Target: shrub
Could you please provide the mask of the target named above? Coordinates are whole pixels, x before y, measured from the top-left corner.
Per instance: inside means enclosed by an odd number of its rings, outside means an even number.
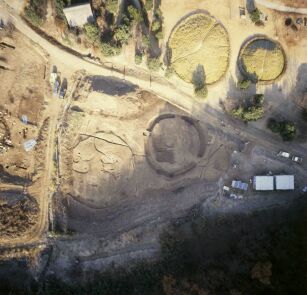
[[[233,117],[237,118],[246,122],[250,121],[254,121],[258,120],[262,118],[264,114],[264,105],[263,107],[264,100],[264,96],[261,94],[258,94],[254,95],[250,102],[248,106],[241,105],[231,111],[230,113]]]
[[[101,42],[100,44],[100,48],[103,55],[106,56],[113,56],[117,55],[121,53],[121,47],[117,46],[107,42]]]
[[[142,38],[142,45],[147,48],[150,46],[150,41],[149,36],[145,35],[143,35]]]
[[[174,72],[174,70],[172,66],[169,66],[166,68],[165,75],[166,78],[171,78],[169,77],[173,76]]]
[[[33,25],[37,26],[41,26],[43,23],[43,19],[38,15],[37,14],[33,8],[29,7],[28,6],[25,10],[25,16]]]
[[[143,17],[140,11],[134,7],[130,5],[129,7],[128,5],[128,12],[130,17],[135,23],[139,23],[143,21]]]
[[[257,23],[261,22],[261,13],[257,7],[256,9],[251,12],[250,13],[249,15],[253,23],[257,24]]]
[[[194,91],[196,97],[201,98],[207,98],[208,93],[206,85],[202,86],[204,87],[199,88],[195,88]]]
[[[161,28],[161,24],[160,20],[156,19],[152,22],[151,30],[154,32],[158,32]]]
[[[135,57],[135,64],[140,65],[142,62],[142,55],[140,54],[136,54]]]
[[[113,14],[116,14],[118,9],[118,0],[106,0],[105,2],[105,6],[108,11]]]
[[[146,0],[145,5],[145,9],[148,11],[152,9],[153,7],[153,0]]]
[[[239,80],[238,84],[237,84],[240,89],[245,89],[249,88],[250,84],[250,80],[244,79],[240,81]]]
[[[84,31],[86,36],[89,41],[96,45],[98,45],[100,42],[100,32],[98,27],[94,24],[93,24],[88,23],[84,25]]]
[[[267,127],[273,132],[275,133],[279,133],[283,140],[286,141],[290,141],[294,139],[296,135],[296,127],[294,123],[289,121],[281,121],[279,122],[274,119],[270,118],[272,119],[269,119]]]
[[[159,58],[152,58],[148,57],[147,60],[147,64],[148,68],[152,71],[158,71],[161,65]]]

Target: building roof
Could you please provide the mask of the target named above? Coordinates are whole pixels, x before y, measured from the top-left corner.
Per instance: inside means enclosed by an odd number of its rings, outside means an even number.
[[[90,3],[84,3],[86,4],[81,4],[68,7],[63,9],[65,16],[70,27],[81,27],[85,24],[93,21],[93,16]]]
[[[279,190],[294,190],[294,176],[292,175],[277,175],[279,176],[275,176],[276,185],[276,189]]]
[[[254,179],[254,186],[255,190],[262,191],[269,191],[274,190],[274,177],[272,176],[255,176]]]

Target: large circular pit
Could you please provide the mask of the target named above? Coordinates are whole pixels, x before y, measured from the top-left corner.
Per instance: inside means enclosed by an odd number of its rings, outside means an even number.
[[[281,46],[276,42],[265,37],[257,37],[247,42],[242,48],[240,52],[239,59],[239,68],[242,74],[247,78],[254,82],[265,82],[267,83],[272,82],[280,76],[284,70],[286,61],[284,52]]]
[[[203,67],[205,84],[211,84],[218,81],[225,73],[227,69],[229,61],[229,55],[230,49],[228,35],[224,27],[212,17],[205,13],[195,13],[190,15],[180,22],[171,35],[168,44],[170,55],[170,63],[179,77],[189,83],[193,82],[196,73],[199,66]]]
[[[163,114],[154,119],[150,124],[148,128],[149,134],[146,146],[146,153],[147,159],[152,168],[155,169],[157,173],[170,177],[172,177],[184,174],[193,169],[197,164],[199,160],[205,154],[206,140],[202,129],[198,122],[186,116],[171,114]]]

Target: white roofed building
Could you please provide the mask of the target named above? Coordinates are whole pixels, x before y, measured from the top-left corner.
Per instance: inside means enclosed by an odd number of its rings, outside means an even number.
[[[276,190],[294,190],[294,176],[292,175],[277,175],[279,176],[275,176]]]
[[[67,7],[63,9],[65,16],[70,27],[81,27],[85,24],[91,22],[94,20],[92,11],[90,3],[86,3],[84,4],[80,4]]]
[[[255,190],[260,191],[273,191],[274,189],[274,177],[272,176],[254,176],[254,178],[253,185]]]

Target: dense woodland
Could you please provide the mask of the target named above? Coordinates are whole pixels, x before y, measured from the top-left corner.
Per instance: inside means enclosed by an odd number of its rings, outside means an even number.
[[[307,286],[306,276],[307,272],[307,235],[306,226],[307,220],[306,201],[286,209],[273,209],[256,212],[252,214],[237,214],[229,216],[206,217],[200,214],[196,217],[187,217],[169,228],[161,236],[161,256],[159,261],[154,263],[140,262],[132,267],[112,270],[102,273],[82,273],[83,280],[75,280],[81,275],[81,270],[76,269],[72,270],[71,275],[74,283],[70,285],[62,282],[59,278],[47,277],[40,281],[35,281],[25,274],[13,276],[22,280],[17,283],[11,281],[12,277],[9,272],[2,276],[2,282],[0,288],[1,294],[49,294],[126,294],[155,294],[180,295],[228,294],[232,295],[247,294],[276,294],[280,295],[297,294],[306,294]]]

